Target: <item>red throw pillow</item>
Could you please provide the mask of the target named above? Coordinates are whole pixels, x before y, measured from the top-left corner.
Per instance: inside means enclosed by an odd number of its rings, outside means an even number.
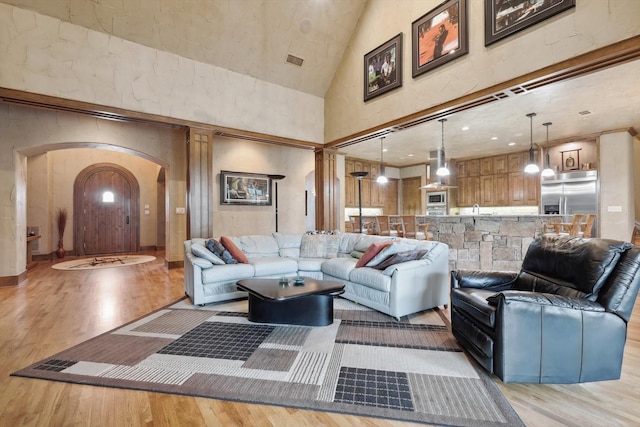
[[[245,255],[234,243],[230,238],[224,236],[220,238],[220,242],[239,263],[250,263]]]
[[[356,264],[356,268],[360,267],[364,267],[370,261],[381,251],[385,248],[393,243],[393,241],[385,241],[381,242],[377,242],[370,245],[367,249],[363,255]]]

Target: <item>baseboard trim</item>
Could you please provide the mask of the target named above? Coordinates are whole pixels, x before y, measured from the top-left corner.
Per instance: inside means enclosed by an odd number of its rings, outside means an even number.
[[[177,261],[167,261],[165,258],[165,265],[168,269],[183,268],[184,266],[184,262],[183,260]]]
[[[16,276],[0,276],[0,287],[13,287],[17,286],[22,282],[27,279],[27,272],[26,270],[20,274]]]

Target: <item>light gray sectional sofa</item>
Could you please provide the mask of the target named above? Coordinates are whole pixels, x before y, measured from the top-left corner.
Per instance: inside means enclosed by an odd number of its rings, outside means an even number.
[[[252,235],[229,238],[246,256],[250,263],[226,264],[202,251],[209,239],[197,238],[185,241],[184,281],[185,293],[198,305],[244,297],[247,293],[236,290],[236,281],[249,278],[273,278],[303,276],[317,279],[336,280],[345,283],[345,291],[342,297],[387,314],[396,318],[434,307],[449,304],[449,253],[447,244],[439,242],[347,233],[307,235],[303,234],[274,233],[270,235]],[[371,266],[355,267],[361,257],[372,244],[390,240],[394,242],[366,264],[377,264],[377,269]],[[383,259],[387,264],[400,261],[384,268]],[[419,259],[403,261],[419,255]]]

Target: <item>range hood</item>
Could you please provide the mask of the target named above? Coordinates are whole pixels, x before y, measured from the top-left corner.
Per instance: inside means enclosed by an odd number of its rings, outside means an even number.
[[[437,160],[438,156],[438,151],[431,151],[428,170],[429,170],[429,184],[419,187],[419,189],[432,190],[430,191],[439,190],[445,190],[455,188],[458,186],[448,185],[446,182],[446,178],[437,176],[436,172],[438,168]]]

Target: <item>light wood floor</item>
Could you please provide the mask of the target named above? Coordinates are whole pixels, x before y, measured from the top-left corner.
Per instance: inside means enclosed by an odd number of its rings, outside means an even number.
[[[407,426],[416,424],[268,406],[235,403],[198,398],[72,384],[14,377],[9,374],[41,359],[133,320],[183,297],[182,269],[168,270],[159,262],[93,271],[61,271],[50,269],[52,262],[42,262],[28,273],[28,279],[16,288],[0,288],[0,426],[313,426]],[[636,303],[636,312],[631,319],[621,380],[573,385],[526,385],[497,383],[527,426],[623,426],[640,425],[640,314]]]

